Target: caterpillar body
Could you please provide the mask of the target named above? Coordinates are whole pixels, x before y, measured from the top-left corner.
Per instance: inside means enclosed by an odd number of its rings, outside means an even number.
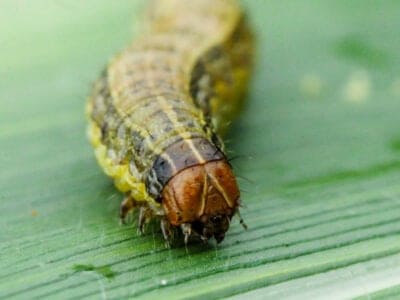
[[[233,214],[239,214],[240,195],[237,183],[224,151],[224,145],[220,138],[225,132],[230,121],[239,110],[244,96],[252,65],[253,38],[242,11],[234,0],[158,0],[153,2],[148,11],[145,31],[125,50],[112,59],[95,84],[87,105],[87,113],[89,121],[88,134],[95,151],[96,158],[106,174],[113,178],[117,188],[127,195],[119,210],[122,220],[135,208],[139,208],[139,230],[143,232],[145,224],[153,217],[160,218],[162,232],[168,245],[176,228],[180,226],[186,243],[191,235],[198,236],[205,242],[213,236],[217,242],[222,242]]]

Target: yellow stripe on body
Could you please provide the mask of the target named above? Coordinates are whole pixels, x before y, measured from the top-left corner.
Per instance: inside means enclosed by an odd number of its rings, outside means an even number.
[[[173,110],[173,109],[166,99],[162,96],[158,96],[157,99],[162,107],[163,111],[171,122],[172,123],[177,127],[178,127],[180,122],[179,122],[176,114]],[[185,132],[182,132],[178,133],[182,138],[189,146],[192,151],[199,162],[201,164],[205,163],[206,162],[202,156],[195,147],[191,139],[190,140],[191,136],[189,133]]]

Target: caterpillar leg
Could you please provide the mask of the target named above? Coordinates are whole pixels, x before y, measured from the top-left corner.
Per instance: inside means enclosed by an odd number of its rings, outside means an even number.
[[[173,237],[173,230],[172,230],[170,222],[165,218],[162,218],[160,223],[161,229],[165,242],[165,246],[168,248],[170,248],[171,241]]]
[[[153,217],[154,215],[152,211],[149,207],[145,206],[141,205],[143,206],[140,206],[138,221],[138,233],[140,234],[144,234],[146,224],[148,224]]]
[[[126,224],[126,220],[129,213],[130,214],[137,205],[136,201],[133,198],[129,196],[128,196],[121,202],[120,207],[120,213],[119,211],[120,220],[122,224]]]
[[[191,237],[192,232],[192,228],[190,223],[185,223],[181,225],[181,229],[183,234],[184,234],[184,241],[185,245],[187,245],[190,235]]]
[[[134,200],[131,196],[127,196],[121,203],[120,208],[120,219],[122,224],[126,224],[127,222],[128,215],[132,213],[132,212],[135,208],[139,208],[138,227],[138,232],[141,234],[145,233],[144,232],[145,226],[150,220],[153,216],[151,209],[147,206]]]
[[[239,209],[237,209],[236,213],[239,218],[240,223],[245,230],[249,229],[248,228],[247,224],[246,224],[241,216]]]

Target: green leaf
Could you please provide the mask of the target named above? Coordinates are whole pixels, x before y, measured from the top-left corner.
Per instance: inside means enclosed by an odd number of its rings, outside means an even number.
[[[400,135],[399,126],[400,94],[399,51],[400,5],[399,1],[246,1],[245,5],[258,37],[258,54],[255,74],[246,109],[231,131],[228,147],[238,159],[233,162],[244,194],[242,214],[250,229],[244,231],[236,220],[221,245],[192,244],[187,248],[165,249],[158,227],[151,225],[146,236],[137,236],[135,226],[119,226],[118,207],[122,197],[99,168],[85,136],[84,103],[92,83],[108,59],[129,42],[143,3],[125,0],[115,1],[22,1],[2,0],[0,7],[0,298],[31,299],[98,298],[117,299],[132,297],[151,298],[288,298],[379,298],[394,297],[400,291]]]

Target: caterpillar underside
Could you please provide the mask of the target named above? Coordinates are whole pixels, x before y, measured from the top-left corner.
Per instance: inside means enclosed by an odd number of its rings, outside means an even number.
[[[134,42],[112,60],[95,84],[87,106],[89,122],[88,135],[95,150],[96,158],[106,174],[114,179],[116,187],[127,195],[121,206],[121,216],[123,220],[134,207],[140,207],[139,220],[140,231],[151,217],[159,216],[164,236],[168,242],[173,232],[173,227],[181,227],[186,243],[192,232],[207,241],[212,236],[219,242],[223,239],[232,216],[238,212],[239,192],[236,181],[226,157],[221,139],[233,117],[240,109],[250,73],[252,57],[252,37],[242,12],[234,0],[174,0],[170,1],[154,1],[148,11],[146,29]]]

